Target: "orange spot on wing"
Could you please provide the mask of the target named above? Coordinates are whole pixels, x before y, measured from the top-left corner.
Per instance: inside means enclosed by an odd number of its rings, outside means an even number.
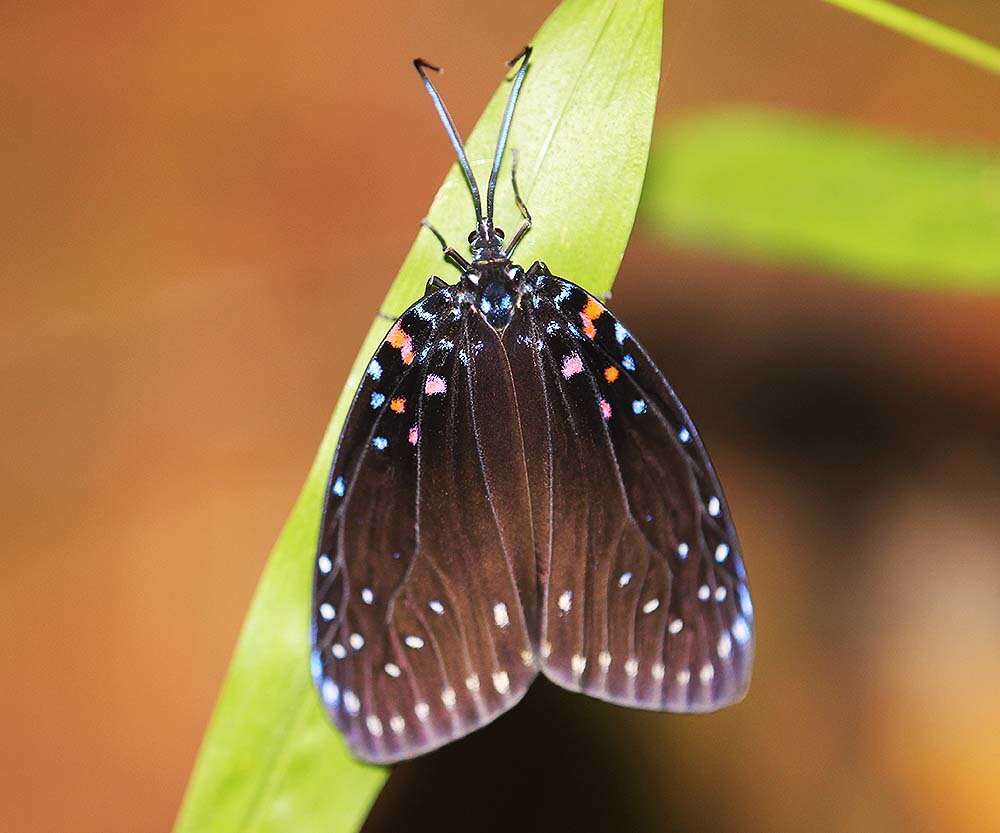
[[[582,314],[593,321],[599,318],[604,313],[604,309],[594,298],[590,298],[589,297]]]
[[[402,413],[405,411],[406,399],[402,397],[398,397],[391,400],[390,405],[391,410],[396,413]]]
[[[604,374],[605,379],[609,383],[613,383],[616,381],[620,374],[619,370],[614,366],[610,366],[605,369]]]
[[[596,328],[591,318],[587,317],[582,311],[580,315],[583,331],[587,337],[593,340],[596,336]]]
[[[388,335],[387,340],[392,347],[400,349],[409,338],[398,324],[393,326]]]

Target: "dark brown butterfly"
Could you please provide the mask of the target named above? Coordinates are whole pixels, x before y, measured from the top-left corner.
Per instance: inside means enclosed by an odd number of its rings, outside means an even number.
[[[623,705],[679,712],[709,711],[741,699],[748,685],[753,655],[753,612],[737,539],[721,488],[697,431],[676,394],[639,344],[598,299],[536,262],[525,271],[510,258],[532,221],[513,183],[524,221],[504,249],[502,231],[493,226],[493,197],[513,112],[531,53],[530,46],[520,54],[494,157],[484,217],[479,192],[456,129],[420,60],[414,62],[442,120],[471,190],[477,222],[470,239],[471,264],[440,238],[445,257],[463,273],[455,286],[432,277],[424,297],[399,316],[371,361],[351,409],[333,462],[315,567],[312,672],[321,700],[357,757],[385,763],[416,756],[473,731],[517,703],[539,672],[562,686]]]

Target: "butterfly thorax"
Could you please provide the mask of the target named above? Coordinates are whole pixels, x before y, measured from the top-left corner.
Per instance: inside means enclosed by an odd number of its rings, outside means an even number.
[[[462,283],[467,292],[472,305],[495,330],[503,330],[509,323],[523,291],[524,271],[505,256],[501,255],[496,257],[476,259],[462,277]]]

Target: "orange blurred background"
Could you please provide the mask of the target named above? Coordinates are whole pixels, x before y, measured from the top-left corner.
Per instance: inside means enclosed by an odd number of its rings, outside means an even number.
[[[0,52],[3,213],[0,456],[4,540],[4,742],[0,760],[0,831],[79,833],[170,829],[263,561],[300,486],[355,352],[452,157],[409,61],[418,54],[448,67],[441,87],[460,128],[471,126],[510,57],[530,38],[554,5],[533,0],[503,2],[200,4],[7,4]],[[714,717],[693,719],[629,712],[539,686],[521,709],[465,742],[396,770],[366,830],[515,829],[782,831],[996,831],[1000,822],[1000,298],[880,288],[808,271],[665,247],[639,225],[615,289],[614,307],[671,377],[707,437],[739,524],[759,616],[759,659],[749,700]],[[721,103],[759,103],[840,117],[939,143],[999,146],[1000,92],[996,78],[817,1],[678,0],[667,4],[659,123]],[[980,0],[921,0],[911,7],[998,44],[1000,6]]]

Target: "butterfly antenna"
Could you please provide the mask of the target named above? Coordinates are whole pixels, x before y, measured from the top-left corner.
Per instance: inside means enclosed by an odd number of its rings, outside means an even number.
[[[433,102],[438,114],[456,154],[458,161],[467,181],[473,201],[478,225],[482,223],[482,208],[479,190],[461,140],[454,123],[442,100],[440,95],[426,74],[425,69],[429,69],[436,72],[442,72],[440,68],[428,63],[422,59],[416,58],[413,63],[423,82]]]
[[[521,63],[514,76],[500,129],[489,182],[487,196],[487,219],[491,227],[493,221],[495,188],[505,149],[516,103],[528,67],[528,63],[532,52],[532,48],[529,44],[521,52],[507,63],[507,67],[513,67],[519,60]]]

